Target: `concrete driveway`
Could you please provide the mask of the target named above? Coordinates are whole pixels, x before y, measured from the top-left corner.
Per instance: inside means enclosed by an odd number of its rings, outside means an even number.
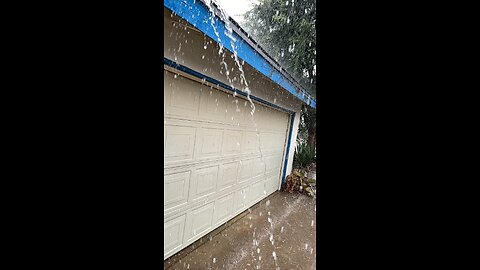
[[[306,269],[316,269],[316,200],[305,195],[296,193],[291,194],[277,191],[239,216],[170,258],[164,261],[164,269],[172,270],[177,269],[266,269],[293,269],[297,270]]]

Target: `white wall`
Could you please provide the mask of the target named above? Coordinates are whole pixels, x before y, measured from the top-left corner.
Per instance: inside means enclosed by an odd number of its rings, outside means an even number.
[[[291,140],[289,153],[287,166],[286,175],[288,175],[292,172],[293,164],[294,153],[296,148],[297,142],[296,140],[298,132],[300,120],[300,114],[298,111],[295,115],[293,125]]]

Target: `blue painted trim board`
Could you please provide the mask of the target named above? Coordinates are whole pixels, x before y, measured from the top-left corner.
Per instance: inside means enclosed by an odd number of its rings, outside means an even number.
[[[207,6],[199,0],[164,0],[164,6],[186,21],[191,24],[203,33],[217,42],[233,53],[233,50],[230,39],[225,33],[227,29],[224,22],[216,16],[214,18],[214,24],[218,34],[217,36],[211,23],[210,18],[211,14]],[[233,32],[235,40],[234,44],[237,52],[237,56],[253,67],[261,73],[266,76],[299,99],[315,109],[316,101],[312,99],[308,99],[303,89],[299,89],[264,58],[258,54],[256,50],[241,37],[237,33]]]

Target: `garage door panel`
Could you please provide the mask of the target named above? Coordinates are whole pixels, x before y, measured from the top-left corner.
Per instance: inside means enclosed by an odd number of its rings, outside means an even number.
[[[216,200],[215,204],[214,213],[214,223],[217,224],[222,223],[228,220],[229,217],[233,214],[234,210],[234,193],[230,193],[230,194]]]
[[[194,82],[188,79],[179,76],[169,84],[171,86],[164,90],[164,111],[165,115],[180,116],[189,117],[196,116],[198,112],[199,106],[200,92],[198,88]],[[170,72],[168,76],[174,76]]]
[[[272,120],[269,118],[267,118],[266,112],[265,114],[266,108],[263,106],[256,106],[256,108],[254,118],[257,125],[263,129],[267,129],[269,125],[270,125],[268,120]]]
[[[248,186],[236,191],[235,196],[235,211],[239,211],[242,210],[247,207],[248,202],[247,200],[247,196],[249,187]]]
[[[205,128],[201,128],[198,133],[197,140],[198,149],[197,151],[197,155],[199,159],[214,157],[220,158],[221,156],[222,145],[223,135],[223,129]]]
[[[192,210],[187,217],[186,227],[185,242],[193,242],[196,238],[201,237],[204,233],[208,232],[212,225],[213,212],[214,202],[202,206]]]
[[[286,130],[288,121],[288,115],[284,113],[279,112],[272,109],[269,109],[268,114],[268,119],[269,119],[268,123],[264,128],[265,130],[278,131],[282,132]]]
[[[190,127],[185,127],[173,126],[165,125],[165,133],[164,158],[166,163],[176,161],[184,161],[193,160],[194,146],[195,139],[196,135],[196,128]]]
[[[225,94],[215,90],[211,89],[202,89],[201,94],[201,99],[199,113],[199,118],[202,119],[221,122],[225,122],[226,118],[226,114],[224,113],[227,109],[227,102]]]
[[[232,163],[228,163],[222,164],[221,169],[221,173],[219,179],[218,190],[220,191],[226,188],[229,188],[233,186],[237,181],[239,170],[239,162],[230,162]]]
[[[274,175],[267,176],[266,180],[265,181],[265,189],[268,195],[272,193],[277,190],[278,186],[278,175],[276,174],[272,174]]]
[[[262,152],[264,150],[270,150],[283,149],[284,144],[285,140],[285,135],[282,133],[264,132],[260,133],[260,140]]]
[[[240,130],[226,130],[224,133],[223,146],[222,153],[225,155],[230,155],[241,154],[242,137],[242,133],[244,133]]]
[[[164,254],[170,254],[178,250],[182,247],[183,241],[185,221],[186,214],[182,215],[169,221],[164,222]]]
[[[281,167],[282,163],[282,156],[279,154],[275,154],[275,153],[271,155],[266,157],[265,159],[266,169],[266,173],[272,172]]]
[[[257,133],[253,131],[246,131],[244,134],[244,147],[242,152],[245,153],[252,153],[259,152],[259,148],[258,139]]]
[[[227,99],[227,100],[226,123],[235,126],[243,125],[245,121],[245,110],[241,105],[241,99],[235,97],[234,99],[230,94]]]
[[[265,163],[264,158],[261,157],[254,160],[254,176],[259,176],[264,174],[265,172]]]
[[[239,182],[244,182],[250,179],[255,176],[255,169],[254,171],[255,164],[255,160],[253,159],[249,159],[247,160],[242,160],[240,163],[241,168],[240,173],[240,177]]]
[[[216,191],[216,187],[217,183],[219,166],[218,165],[202,168],[200,168],[195,171],[194,178],[192,182],[192,186],[190,194],[190,197],[194,200],[198,199],[213,193]]]
[[[248,202],[252,203],[257,201],[261,198],[265,191],[263,178],[262,180],[259,181],[255,183],[250,187],[248,196]]]
[[[187,203],[188,199],[188,194],[190,181],[191,171],[185,171],[164,175],[164,210],[168,210],[170,209]]]
[[[253,158],[245,160],[243,160],[239,163],[241,164],[240,177],[239,182],[244,182],[253,178],[263,175],[265,172],[265,163],[261,157],[257,157],[259,158]]]

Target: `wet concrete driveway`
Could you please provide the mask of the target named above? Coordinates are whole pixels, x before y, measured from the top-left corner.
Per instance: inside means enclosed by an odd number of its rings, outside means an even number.
[[[248,269],[316,269],[316,200],[308,196],[296,193],[276,192],[227,224],[222,226],[205,237],[168,259],[164,263],[164,269]]]

